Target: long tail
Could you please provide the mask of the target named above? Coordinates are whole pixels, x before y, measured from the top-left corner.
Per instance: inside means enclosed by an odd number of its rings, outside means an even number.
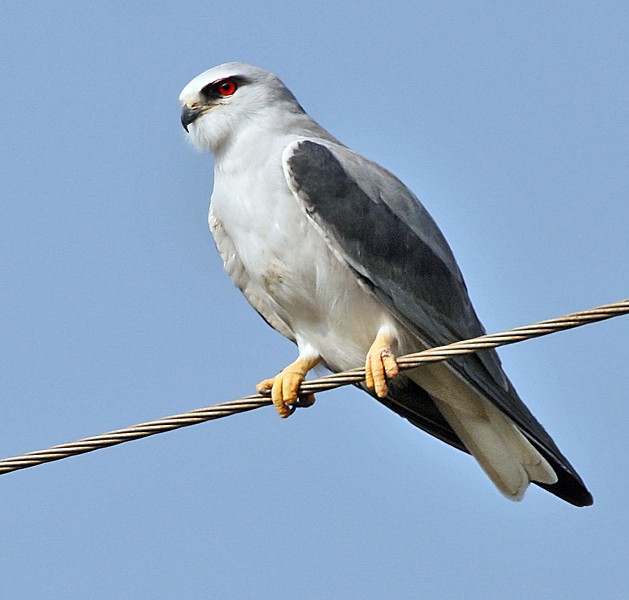
[[[531,481],[552,485],[558,481],[557,475],[549,463],[525,437],[508,417],[487,400],[482,400],[482,410],[471,412],[458,410],[446,402],[433,398],[438,408],[454,431],[499,490],[510,500],[520,500]]]
[[[414,425],[457,449],[474,454],[486,472],[507,497],[514,499],[520,498],[530,480],[549,492],[576,506],[588,506],[592,504],[592,497],[579,475],[543,428],[528,411],[527,419],[528,429],[505,415],[492,404],[467,390],[453,390],[440,401],[418,382],[420,373],[411,372],[412,379],[404,372],[389,382],[389,393],[386,398],[378,398],[372,390],[361,387],[380,402]]]

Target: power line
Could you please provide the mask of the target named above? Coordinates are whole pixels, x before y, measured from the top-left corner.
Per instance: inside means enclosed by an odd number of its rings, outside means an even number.
[[[272,404],[268,393],[254,395],[167,417],[98,435],[0,460],[0,474],[6,473],[85,453],[137,439],[244,412]],[[629,313],[629,299],[613,303],[493,334],[489,334],[412,354],[402,356],[397,359],[400,370],[411,369],[424,363],[440,361],[450,358],[518,342],[622,315]],[[364,367],[350,370],[303,382],[300,389],[301,393],[313,393],[362,382],[365,376]]]

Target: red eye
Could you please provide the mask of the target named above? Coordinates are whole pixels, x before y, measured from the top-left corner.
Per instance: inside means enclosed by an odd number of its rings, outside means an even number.
[[[226,79],[218,83],[218,91],[220,95],[225,96],[230,96],[234,94],[237,88],[237,83],[232,79]]]

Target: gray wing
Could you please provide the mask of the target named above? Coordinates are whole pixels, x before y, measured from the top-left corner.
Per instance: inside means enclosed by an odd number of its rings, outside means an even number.
[[[408,188],[387,170],[344,147],[322,140],[301,140],[289,144],[283,153],[285,175],[289,186],[329,244],[373,290],[377,297],[399,317],[411,331],[429,346],[443,345],[486,333],[471,304],[463,278],[448,244],[430,215]],[[497,353],[491,350],[448,361],[450,365],[484,396],[509,416],[567,478],[565,495],[557,485],[549,489],[558,495],[575,496],[570,501],[588,503],[591,499],[580,478],[543,428],[520,399],[503,371]],[[456,436],[447,439],[425,427],[432,433],[456,446],[462,447]],[[581,499],[576,498],[580,489],[584,494]]]
[[[486,333],[471,304],[463,278],[447,242],[431,217],[415,196],[393,175],[378,165],[341,146],[305,140],[290,144],[284,154],[287,178],[291,188],[330,243],[360,276],[371,284],[376,295],[390,308],[410,324],[415,334],[431,347],[481,335]],[[465,365],[466,379],[485,393],[496,388],[495,393],[500,396],[509,386],[496,352],[488,351],[477,355],[473,361],[458,361]]]

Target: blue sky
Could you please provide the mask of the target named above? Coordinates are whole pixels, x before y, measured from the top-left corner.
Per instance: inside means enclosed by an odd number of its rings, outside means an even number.
[[[224,275],[205,221],[211,189],[211,158],[190,148],[180,127],[177,97],[182,86],[201,71],[230,59],[251,62],[278,73],[314,117],[345,143],[395,172],[418,194],[440,225],[455,251],[476,307],[490,332],[621,299],[629,295],[629,175],[629,17],[626,2],[519,2],[318,3],[234,2],[224,3],[14,3],[3,8],[0,173],[0,455],[9,456],[252,393],[254,384],[294,359],[295,348],[262,322]],[[535,488],[517,505],[502,499],[472,460],[417,430],[358,391],[346,389],[320,395],[316,406],[283,422],[268,408],[0,477],[1,582],[6,598],[409,598],[626,598],[629,593],[626,496],[628,487],[627,317],[502,349],[503,364],[524,399],[586,481],[596,500],[592,508],[576,509]]]

